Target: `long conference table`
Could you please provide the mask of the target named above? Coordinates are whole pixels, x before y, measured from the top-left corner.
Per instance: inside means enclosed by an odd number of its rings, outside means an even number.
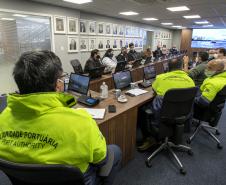
[[[102,133],[105,137],[108,144],[117,144],[121,148],[122,152],[122,158],[123,156],[122,162],[125,166],[130,160],[134,158],[134,156],[136,145],[136,133],[138,112],[138,108],[148,102],[154,97],[153,93],[154,93],[151,87],[147,88],[148,93],[135,97],[126,96],[128,100],[126,103],[120,103],[117,101],[113,92],[114,86],[113,80],[111,75],[104,75],[101,79],[95,80],[91,82],[90,87],[92,91],[92,97],[100,97],[99,90],[100,85],[104,82],[108,85],[109,89],[109,97],[101,102],[93,108],[106,108],[105,118],[101,120],[96,120],[97,123]],[[134,82],[143,80],[143,69],[144,65],[139,67],[131,70],[132,76]],[[150,65],[155,65],[157,74],[160,74],[164,72],[163,63],[169,61],[167,60],[149,64]],[[108,105],[116,105],[116,113],[108,113]],[[74,108],[80,108],[85,107],[79,104]]]

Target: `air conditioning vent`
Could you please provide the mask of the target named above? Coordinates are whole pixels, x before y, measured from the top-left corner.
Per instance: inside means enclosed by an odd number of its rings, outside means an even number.
[[[146,5],[150,4],[151,5],[155,4],[170,3],[174,3],[178,1],[179,0],[131,0],[134,2],[140,4]]]

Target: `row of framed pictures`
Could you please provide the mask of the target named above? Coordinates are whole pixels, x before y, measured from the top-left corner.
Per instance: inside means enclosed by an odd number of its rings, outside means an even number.
[[[155,32],[155,39],[172,39],[172,37],[171,33],[167,32]]]
[[[133,42],[135,46],[135,48],[143,48],[143,39],[133,38],[124,38],[100,37],[91,37],[93,36],[87,37],[69,36],[68,37],[68,52],[71,53],[81,51],[91,51],[94,49],[102,50],[106,50],[110,48],[117,50],[121,49],[123,47],[127,47],[128,49],[129,43]]]
[[[55,34],[76,34],[80,33],[82,35],[101,35],[110,36],[129,37],[138,37],[143,38],[143,34],[144,30],[141,28],[116,24],[100,22],[78,19],[78,18],[62,16],[54,16],[54,30]]]

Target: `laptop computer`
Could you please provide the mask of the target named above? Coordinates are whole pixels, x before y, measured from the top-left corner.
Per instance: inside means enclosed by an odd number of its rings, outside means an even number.
[[[144,80],[143,82],[138,84],[140,87],[145,88],[150,87],[156,76],[156,72],[155,65],[150,65],[145,67],[144,68]]]
[[[142,58],[135,60],[133,64],[132,63],[132,68],[135,68],[140,66],[142,61]]]
[[[113,74],[113,79],[115,87],[115,89],[126,89],[126,88],[130,87],[130,83],[132,82],[132,78],[131,73],[129,70],[125,70],[127,71],[123,71],[116,73]]]
[[[152,62],[152,56],[148,57],[147,57],[144,63],[144,65],[148,64]]]
[[[115,73],[125,70],[126,64],[127,63],[123,61],[119,61],[118,63],[117,61],[117,65],[115,69]]]
[[[105,66],[101,66],[101,67],[91,69],[90,71],[89,69],[89,76],[91,80],[97,79],[98,78],[102,78],[100,77],[104,74]]]

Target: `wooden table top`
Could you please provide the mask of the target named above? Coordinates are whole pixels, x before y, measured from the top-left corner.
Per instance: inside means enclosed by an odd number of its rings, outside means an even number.
[[[114,90],[110,90],[108,96],[108,98],[101,101],[100,102],[99,104],[91,108],[105,108],[106,110],[104,119],[98,120],[95,121],[99,124],[101,124],[121,114],[134,107],[140,106],[141,105],[149,101],[154,97],[153,93],[154,93],[151,87],[148,88],[144,90],[146,90],[149,92],[135,97],[133,97],[126,95],[125,95],[128,100],[126,103],[121,103],[117,101],[114,94]],[[116,107],[116,113],[109,113],[108,110],[108,105],[115,105]],[[80,104],[78,104],[73,108],[87,108],[87,107]],[[92,92],[92,96],[95,97],[99,97],[100,95],[100,94],[96,92]],[[124,91],[121,93],[123,94],[126,92]],[[73,96],[73,93],[72,94]]]

